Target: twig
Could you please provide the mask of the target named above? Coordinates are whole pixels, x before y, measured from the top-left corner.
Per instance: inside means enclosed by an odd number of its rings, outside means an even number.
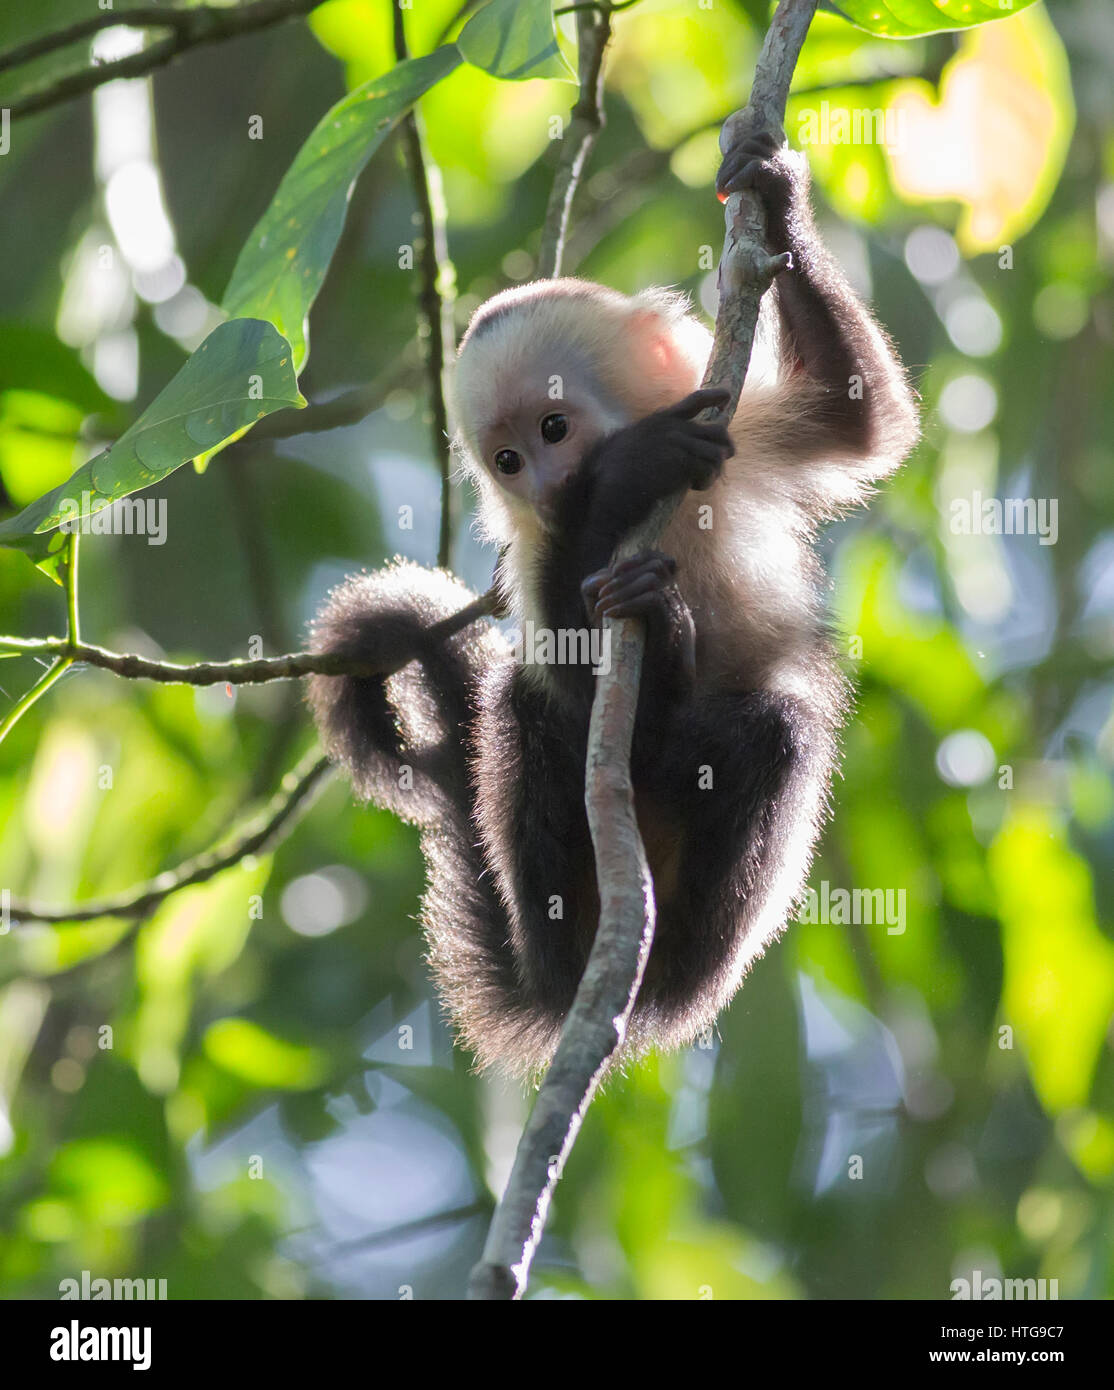
[[[47,690],[57,682],[73,664],[73,657],[63,653],[48,653],[60,656],[17,702],[0,723],[0,742]],[[62,575],[66,597],[67,621],[67,648],[79,639],[77,592],[79,534],[73,531],[67,539],[62,566]]]
[[[163,27],[171,29],[170,35],[143,49],[119,59],[70,72],[36,88],[7,103],[10,119],[46,110],[119,78],[143,76],[191,49],[266,28],[285,19],[307,14],[324,0],[259,0],[243,6],[203,6],[163,10],[145,6],[131,11],[105,11],[59,32],[32,40],[0,56],[0,70],[8,69],[69,44],[107,26],[134,24],[137,28]]]
[[[124,11],[108,9],[51,33],[35,37],[0,54],[0,72],[6,71],[88,38],[108,27],[125,26],[136,28],[161,27],[179,29],[189,24],[196,10],[151,5],[137,7]]]
[[[166,683],[205,686],[224,683],[235,685],[251,684],[316,675],[348,675],[368,678],[394,674],[371,662],[336,655],[301,653],[251,660],[236,659],[221,663],[204,662],[188,665],[150,660],[135,654],[113,652],[93,644],[61,638],[20,638],[0,635],[0,650],[29,654],[53,655],[65,660],[66,664],[82,663],[102,668],[128,679],[146,679]],[[493,587],[460,610],[430,625],[424,632],[424,641],[442,642],[470,624],[496,612],[501,599]]]
[[[577,16],[579,94],[571,113],[547,206],[538,257],[538,276],[544,278],[560,276],[571,206],[587,158],[604,123],[602,99],[604,54],[610,35],[610,5],[579,12]]]
[[[421,225],[420,248],[421,271],[418,297],[419,335],[429,384],[431,440],[442,483],[437,565],[449,567],[452,536],[451,450],[445,390],[445,357],[453,351],[453,304],[455,297],[455,271],[449,258],[443,201],[434,197],[430,179],[431,168],[419,114],[414,107],[402,119],[401,128],[406,151],[406,159]],[[400,64],[408,58],[403,12],[397,0],[389,0],[392,9],[395,56]]]
[[[652,881],[635,817],[629,763],[645,638],[640,622],[606,620],[611,628],[613,661],[597,687],[590,726],[586,778],[586,805],[594,845],[601,907],[594,945],[557,1049],[520,1142],[506,1191],[495,1213],[482,1260],[472,1272],[468,1292],[477,1299],[517,1298],[523,1293],[554,1189],[598,1082],[623,1041],[653,937],[655,913]],[[759,303],[777,262],[766,253],[764,218],[760,201],[749,193],[728,198],[715,342],[705,381],[732,390],[728,416],[735,408],[748,365]],[[740,124],[754,120],[769,128],[781,128],[792,73],[818,0],[780,0],[758,61],[748,107],[729,118],[719,138],[724,153],[731,147]],[[633,554],[655,542],[680,502],[677,497],[620,547],[619,555]]]
[[[187,887],[203,883],[249,857],[261,853],[273,844],[332,768],[331,762],[314,748],[286,776],[265,810],[240,830],[233,841],[223,850],[208,850],[147,882],[120,894],[58,908],[13,900],[9,905],[9,915],[15,923],[35,922],[44,923],[82,922],[110,916],[139,917],[170,895]]]
[[[52,664],[36,682],[16,703],[0,723],[0,743],[10,731],[22,717],[66,671],[73,664],[72,659],[59,659]]]

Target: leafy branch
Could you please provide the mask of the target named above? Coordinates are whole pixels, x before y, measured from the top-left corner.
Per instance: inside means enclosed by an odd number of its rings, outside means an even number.
[[[0,723],[0,743],[31,707],[63,676],[76,659],[70,653],[70,648],[79,642],[77,586],[79,533],[73,532],[68,537],[62,566],[67,608],[67,637],[59,642],[56,648],[25,646],[20,639],[11,639],[16,645],[15,650],[54,655],[58,657],[13,706]]]

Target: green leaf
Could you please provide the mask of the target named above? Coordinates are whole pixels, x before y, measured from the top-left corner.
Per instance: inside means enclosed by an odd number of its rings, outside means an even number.
[[[964,29],[996,20],[1005,19],[1029,7],[1036,0],[836,0],[830,7],[859,27],[875,35],[893,38],[909,38],[937,32]]]
[[[94,514],[128,494],[153,485],[186,462],[215,447],[276,409],[306,404],[297,389],[290,346],[270,323],[243,317],[221,325],[212,332],[134,424],[111,447],[75,471],[70,478],[0,525],[0,543],[22,550],[57,579],[57,563],[67,535],[54,528]]]
[[[466,61],[496,77],[509,80],[540,78],[576,81],[576,76],[558,47],[551,4],[546,0],[491,0],[465,25],[456,43]]]
[[[213,1023],[204,1034],[204,1049],[209,1058],[219,1066],[257,1087],[305,1090],[318,1085],[324,1077],[326,1068],[323,1054],[312,1048],[297,1045],[279,1038],[246,1019],[226,1018]]]
[[[230,315],[251,315],[269,320],[292,344],[296,371],[300,373],[308,355],[306,318],[320,288],[339,239],[354,181],[394,126],[420,96],[459,65],[462,57],[454,45],[445,45],[428,56],[407,60],[386,74],[356,89],[325,114],[296,156],[270,204],[240,252],[222,305]]]

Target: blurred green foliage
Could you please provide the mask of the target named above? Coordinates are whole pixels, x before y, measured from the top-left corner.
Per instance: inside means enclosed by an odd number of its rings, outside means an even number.
[[[791,140],[839,110],[892,113],[896,138],[885,147],[832,139],[808,145],[824,233],[897,341],[923,395],[925,442],[868,513],[832,527],[824,540],[837,632],[861,693],[813,885],[904,892],[904,929],[802,921],[756,967],[709,1048],[649,1061],[612,1080],[591,1110],[567,1170],[534,1278],[534,1295],[617,1298],[948,1297],[950,1280],[971,1271],[1058,1279],[1061,1297],[1110,1296],[1114,1163],[1114,719],[1114,397],[1114,109],[1102,55],[1114,42],[1114,12],[1084,0],[1053,0],[981,29],[890,43],[822,13],[805,47],[787,120]],[[277,851],[169,898],[131,933],[122,919],[0,934],[0,1295],[49,1297],[79,1273],[167,1278],[171,1297],[459,1297],[528,1103],[516,1088],[473,1076],[437,1018],[413,917],[424,874],[414,834],[385,814],[355,807],[338,781],[320,797]],[[155,75],[149,145],[185,282],[166,297],[129,263],[108,308],[95,298],[89,255],[124,240],[107,160],[113,113],[84,99],[14,124],[0,179],[8,214],[0,272],[0,516],[12,516],[131,424],[181,367],[298,151],[329,107],[394,66],[390,7],[375,0],[332,0],[302,21],[187,55]],[[415,272],[399,265],[415,235],[409,183],[391,135],[358,179],[334,258],[310,314],[314,356],[299,385],[311,403],[383,379],[384,405],[356,426],[234,444],[203,475],[181,468],[157,485],[169,517],[165,545],[127,535],[83,541],[82,625],[90,641],[185,660],[289,651],[330,583],[398,551],[429,562],[436,548],[437,488],[415,332]],[[61,904],[130,888],[214,843],[274,788],[312,738],[294,686],[196,690],[128,682],[88,669],[68,672],[0,745],[0,884],[16,897]],[[746,97],[765,7],[643,2],[615,16],[604,129],[579,194],[569,253],[577,271],[624,289],[674,283],[714,309],[702,252],[723,239],[713,182],[718,123]],[[557,151],[551,124],[575,99],[567,81],[508,82],[461,64],[421,101],[459,289],[458,324],[492,290],[530,276]],[[62,630],[64,598],[21,554],[0,549],[0,630],[21,636]],[[1057,541],[956,531],[953,503],[976,495],[1056,499]],[[83,3],[50,0],[0,13],[0,48],[86,15]],[[422,56],[454,35],[455,0],[406,12],[411,53]],[[1,715],[41,673],[24,655],[0,664]],[[480,587],[491,572],[464,519],[458,527],[455,568]],[[55,54],[18,78],[59,72]]]

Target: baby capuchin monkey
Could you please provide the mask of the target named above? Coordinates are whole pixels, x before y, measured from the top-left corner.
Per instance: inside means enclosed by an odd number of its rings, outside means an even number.
[[[636,809],[654,880],[658,927],[623,1054],[686,1044],[711,1025],[755,959],[782,930],[803,888],[826,803],[848,696],[824,622],[821,570],[810,545],[820,522],[867,498],[873,482],[896,469],[918,437],[914,399],[892,347],[818,240],[809,206],[806,162],[763,131],[743,137],[722,163],[719,191],[756,190],[766,209],[769,251],[790,256],[766,298],[773,335],[772,371],[763,379],[758,354],[731,426],[698,419],[728,393],[699,387],[712,340],[679,296],[658,289],[630,297],[575,278],[531,283],[496,295],[477,310],[462,343],[453,381],[459,452],[478,486],[482,530],[503,549],[499,576],[511,612],[553,633],[623,617],[643,620],[648,637],[631,760]],[[592,944],[600,908],[584,800],[586,743],[595,679],[589,664],[521,664],[493,625],[478,623],[440,644],[422,633],[475,597],[453,577],[398,560],[381,572],[352,576],[332,593],[313,625],[312,650],[357,656],[382,668],[384,678],[314,677],[308,697],[328,751],[350,771],[356,792],[421,826],[430,879],[422,913],[435,981],[460,1038],[481,1064],[528,1076],[549,1062]],[[659,550],[611,565],[614,548],[662,499],[685,492]]]

